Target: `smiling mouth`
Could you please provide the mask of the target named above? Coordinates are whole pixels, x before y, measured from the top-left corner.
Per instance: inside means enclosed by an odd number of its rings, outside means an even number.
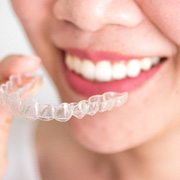
[[[96,94],[103,93],[109,91],[114,91],[118,92],[131,91],[142,85],[155,74],[159,70],[162,65],[168,58],[166,57],[160,57],[156,56],[150,57],[120,57],[115,55],[109,54],[104,53],[105,55],[108,58],[99,58],[103,53],[100,53],[100,56],[96,54],[96,56],[89,56],[79,51],[72,51],[66,50],[64,58],[64,66],[65,74],[67,81],[72,89],[77,93],[86,96],[90,96]]]
[[[164,58],[157,57],[138,59],[131,59],[128,61],[124,61],[122,60],[118,62],[112,62],[108,60],[103,60],[96,63],[94,63],[90,60],[86,59],[82,59],[76,56],[73,56],[69,54],[66,54],[65,62],[68,69],[77,74],[88,80],[92,81],[101,82],[109,82],[115,80],[120,80],[128,78],[135,78],[139,76],[143,71],[147,71],[159,64],[160,64],[163,59]]]

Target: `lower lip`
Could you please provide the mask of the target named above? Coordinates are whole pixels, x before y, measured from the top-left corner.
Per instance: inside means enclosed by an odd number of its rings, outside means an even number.
[[[151,70],[141,72],[139,76],[134,78],[126,78],[122,80],[113,81],[109,82],[97,82],[89,81],[83,78],[82,76],[78,75],[67,68],[67,67],[64,62],[64,70],[67,81],[72,89],[77,93],[83,96],[88,97],[97,94],[101,94],[105,92],[111,91],[120,92],[124,92],[128,91],[129,92],[134,90],[141,86],[145,83],[151,78],[155,75],[155,73],[159,71],[161,66],[165,63],[163,62],[161,62],[161,63],[157,65],[150,69]]]

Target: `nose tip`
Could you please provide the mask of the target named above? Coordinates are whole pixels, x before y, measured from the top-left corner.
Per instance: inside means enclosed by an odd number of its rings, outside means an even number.
[[[142,21],[143,17],[142,13],[136,4],[133,0],[127,0],[126,3],[122,0],[117,1],[111,0],[77,0],[76,1],[72,0],[57,0],[54,5],[54,7],[53,11],[55,16],[57,20],[67,21],[71,23],[80,29],[86,31],[96,31],[109,24],[113,24],[122,26],[131,27],[136,26]]]
[[[56,2],[56,3],[53,10],[55,17],[59,20],[67,21],[73,24],[77,27],[83,30],[88,31],[95,31],[99,29],[103,24],[104,8],[100,7],[99,8],[99,4],[94,5],[93,3],[87,1],[77,0],[75,3],[75,1],[67,1],[70,2],[65,4],[61,3],[64,1],[59,0],[61,1]],[[80,2],[78,4],[77,1],[78,1]],[[96,0],[91,0],[94,1]]]

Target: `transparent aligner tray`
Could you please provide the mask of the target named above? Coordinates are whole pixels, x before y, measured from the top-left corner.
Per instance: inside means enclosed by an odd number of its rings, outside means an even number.
[[[128,93],[107,92],[101,95],[95,95],[90,97],[86,100],[83,100],[79,102],[66,103],[62,103],[58,105],[45,104],[41,104],[38,102],[29,98],[32,93],[37,91],[37,89],[41,86],[42,82],[42,77],[38,76],[22,75],[12,75],[8,81],[0,86],[0,105],[4,106],[8,110],[14,115],[22,117],[26,119],[35,120],[42,120],[46,121],[55,120],[62,122],[65,122],[71,119],[72,115],[73,116],[79,119],[83,118],[85,115],[89,115],[93,116],[98,112],[102,112],[109,111],[115,107],[124,105],[123,104],[127,101],[128,97]]]

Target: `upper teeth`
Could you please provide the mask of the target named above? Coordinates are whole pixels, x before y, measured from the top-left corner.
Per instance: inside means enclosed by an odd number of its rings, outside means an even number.
[[[138,59],[133,59],[126,62],[125,61],[113,62],[107,60],[103,60],[96,63],[96,64],[91,61],[92,60],[85,59],[81,59],[75,56],[73,56],[69,54],[67,54],[65,60],[67,67],[78,74],[82,75],[85,79],[92,80],[103,82],[114,80],[118,80],[123,79],[127,77],[132,77],[130,78],[136,77],[142,72],[140,71],[145,71],[150,70],[152,66],[157,64],[161,61],[159,57],[148,58]]]

